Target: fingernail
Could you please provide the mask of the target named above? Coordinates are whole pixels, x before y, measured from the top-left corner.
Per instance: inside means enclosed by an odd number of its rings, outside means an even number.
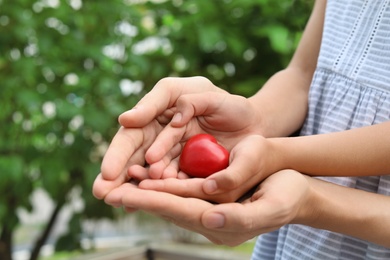
[[[225,223],[225,219],[224,215],[223,215],[219,213],[210,213],[207,217],[204,222],[204,226],[207,228],[220,228],[224,227]]]
[[[176,124],[181,122],[182,118],[182,114],[179,112],[175,114],[171,121],[172,123],[176,123]]]
[[[205,193],[210,194],[214,193],[217,189],[217,184],[215,180],[208,180],[204,182],[203,188]]]

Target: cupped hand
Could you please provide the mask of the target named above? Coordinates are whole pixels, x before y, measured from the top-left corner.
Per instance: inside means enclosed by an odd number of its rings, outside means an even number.
[[[122,126],[127,127],[142,127],[148,124],[153,120],[156,119],[163,124],[167,124],[174,115],[176,104],[179,98],[186,94],[210,92],[228,93],[222,89],[215,86],[211,81],[203,77],[197,76],[195,77],[187,77],[183,78],[169,77],[161,79],[137,104],[134,108],[125,112],[119,116],[119,121]]]
[[[194,135],[201,133],[207,133],[213,135],[221,145],[230,150],[242,139],[250,134],[261,133],[261,121],[256,110],[252,104],[244,97],[230,94],[215,87],[210,87],[210,90],[204,89],[200,92],[193,84],[193,80],[188,86],[169,84],[164,88],[159,86],[151,91],[140,104],[141,110],[135,109],[125,113],[120,117],[120,122],[125,126],[129,127],[135,124],[135,118],[140,116],[142,111],[147,115],[155,111],[161,111],[154,106],[156,103],[160,105],[162,101],[157,101],[164,98],[164,94],[171,92],[176,94],[167,95],[170,97],[175,96],[175,101],[166,101],[165,106],[170,108],[165,110],[165,115],[169,113],[172,119],[159,134],[145,154],[145,158],[149,166],[146,173],[142,167],[136,166],[129,169],[129,175],[134,178],[142,180],[146,178],[159,179],[163,179],[173,177],[180,177],[180,172],[178,166],[178,159],[182,148],[187,140]],[[175,79],[181,82],[183,79]],[[184,88],[186,91],[179,91]],[[196,90],[190,91],[191,88]]]
[[[144,179],[138,185],[142,189],[161,191],[177,195],[183,197],[193,197],[215,202],[220,203],[234,202],[239,199],[259,183],[273,173],[279,170],[274,156],[268,146],[267,139],[259,135],[251,135],[246,137],[241,141],[231,150],[230,157],[230,165],[225,169],[213,174],[205,179],[201,178],[177,178],[155,179]],[[147,174],[148,169],[144,169],[144,174]]]
[[[126,183],[111,191],[106,198],[106,202],[110,203],[111,198],[121,197],[122,206],[131,209],[137,209],[145,211],[168,220],[181,227],[201,234],[214,243],[235,246],[244,242],[258,235],[275,230],[288,223],[302,223],[310,214],[310,199],[311,189],[306,176],[291,170],[283,170],[272,175],[266,179],[259,185],[257,190],[252,196],[241,203],[228,203],[216,205],[198,198],[185,198],[168,193],[151,190],[143,190],[132,184]]]
[[[96,198],[100,199],[104,199],[107,194],[112,190],[118,187],[124,183],[130,180],[126,170],[132,165],[143,165],[145,162],[144,156],[145,152],[150,146],[155,138],[162,129],[164,127],[156,120],[154,120],[144,127],[140,128],[127,128],[121,127],[114,137],[103,159],[101,166],[101,173],[96,178],[93,185],[93,193]]]
[[[145,153],[168,122],[172,119],[175,109],[175,103],[180,96],[189,93],[201,92],[205,91],[212,92],[226,92],[218,88],[205,78],[201,77],[194,77],[192,78],[166,78],[157,83],[153,90],[146,95],[133,109],[123,114],[119,118],[119,122],[123,125],[118,131],[112,141],[103,159],[101,167],[101,173],[97,176],[93,186],[93,195],[99,199],[102,199],[113,189],[130,180],[127,171],[130,166],[135,165],[141,168],[145,165]],[[164,160],[169,161],[179,153],[178,146],[172,148],[169,153],[164,154]]]
[[[209,133],[215,136],[219,142],[227,148],[232,149],[242,137],[260,130],[256,111],[248,100],[243,97],[232,95],[213,85],[208,79],[201,77],[192,78],[167,78],[162,80],[131,110],[124,113],[119,117],[119,121],[123,126],[115,136],[102,162],[101,174],[97,178],[93,190],[96,197],[103,198],[109,190],[132,178],[140,180],[147,178],[159,179],[172,177],[179,178],[186,178],[187,176],[178,170],[178,160],[182,147],[187,139],[196,133]]]

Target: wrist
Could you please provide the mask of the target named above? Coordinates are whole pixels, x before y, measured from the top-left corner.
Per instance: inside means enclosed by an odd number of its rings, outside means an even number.
[[[319,205],[321,202],[320,195],[317,191],[315,187],[315,181],[312,177],[302,174],[302,177],[305,179],[307,186],[306,185],[305,195],[302,200],[301,204],[297,211],[295,216],[291,222],[293,224],[300,224],[308,226],[313,226],[313,223],[316,223],[317,219],[318,219],[320,210],[319,209]]]
[[[269,130],[270,128],[265,116],[263,116],[262,109],[260,108],[258,104],[259,102],[252,97],[248,98],[247,99],[248,103],[251,108],[252,112],[253,110],[253,115],[252,130],[253,133],[258,134],[264,137],[268,137],[271,136],[271,132]]]
[[[269,166],[267,170],[272,174],[281,170],[288,169],[292,169],[288,162],[288,153],[286,150],[286,144],[287,138],[267,138],[266,141],[267,146],[266,144],[267,149],[266,151],[269,158],[267,159],[269,163]]]

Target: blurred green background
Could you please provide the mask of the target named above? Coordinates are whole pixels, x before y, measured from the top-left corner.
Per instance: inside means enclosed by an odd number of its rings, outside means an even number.
[[[150,1],[137,0],[0,0],[0,119],[2,123],[0,133],[0,259],[7,260],[12,258],[12,253],[24,248],[33,253],[25,259],[36,259],[46,244],[51,243],[56,251],[70,251],[83,249],[82,237],[96,237],[92,223],[109,219],[121,222],[125,214],[120,210],[115,210],[92,197],[91,188],[93,181],[99,170],[101,159],[111,139],[118,128],[117,115],[130,108],[163,77],[201,75],[209,78],[215,84],[233,93],[248,96],[256,92],[270,75],[286,66],[300,38],[311,9],[312,1],[298,0],[197,0]],[[59,228],[59,223],[65,227]]]

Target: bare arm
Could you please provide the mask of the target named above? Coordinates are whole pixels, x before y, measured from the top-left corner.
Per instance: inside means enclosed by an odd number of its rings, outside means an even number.
[[[267,139],[271,144],[271,151],[277,151],[271,156],[274,160],[274,164],[279,165],[278,169],[293,169],[306,174],[317,176],[321,175],[332,176],[364,176],[390,174],[389,153],[390,155],[390,121],[384,123],[340,132],[300,137]]]
[[[120,196],[123,206],[144,210],[167,219],[180,226],[202,234],[215,243],[235,246],[258,235],[275,230],[286,224],[295,223],[345,234],[385,246],[390,247],[390,210],[390,197],[344,187],[306,176],[292,170],[283,170],[272,175],[263,181],[253,196],[242,203],[232,203],[212,204],[204,200],[193,198],[185,198],[168,193],[151,190],[140,189],[127,183],[114,190],[109,196]]]
[[[287,68],[277,73],[269,79],[259,92],[249,99],[252,104],[260,111],[259,121],[262,122],[261,127],[262,134],[267,137],[284,136],[289,135],[301,127],[307,112],[308,93],[313,74],[316,67],[320,47],[326,2],[325,0],[317,0],[298,47],[290,63]]]
[[[308,214],[303,221],[298,220],[296,222],[317,228],[324,229],[348,235],[372,242],[383,246],[390,247],[390,197],[384,195],[376,194],[360,190],[344,187],[308,177],[307,179],[310,185],[311,195],[305,208]]]

